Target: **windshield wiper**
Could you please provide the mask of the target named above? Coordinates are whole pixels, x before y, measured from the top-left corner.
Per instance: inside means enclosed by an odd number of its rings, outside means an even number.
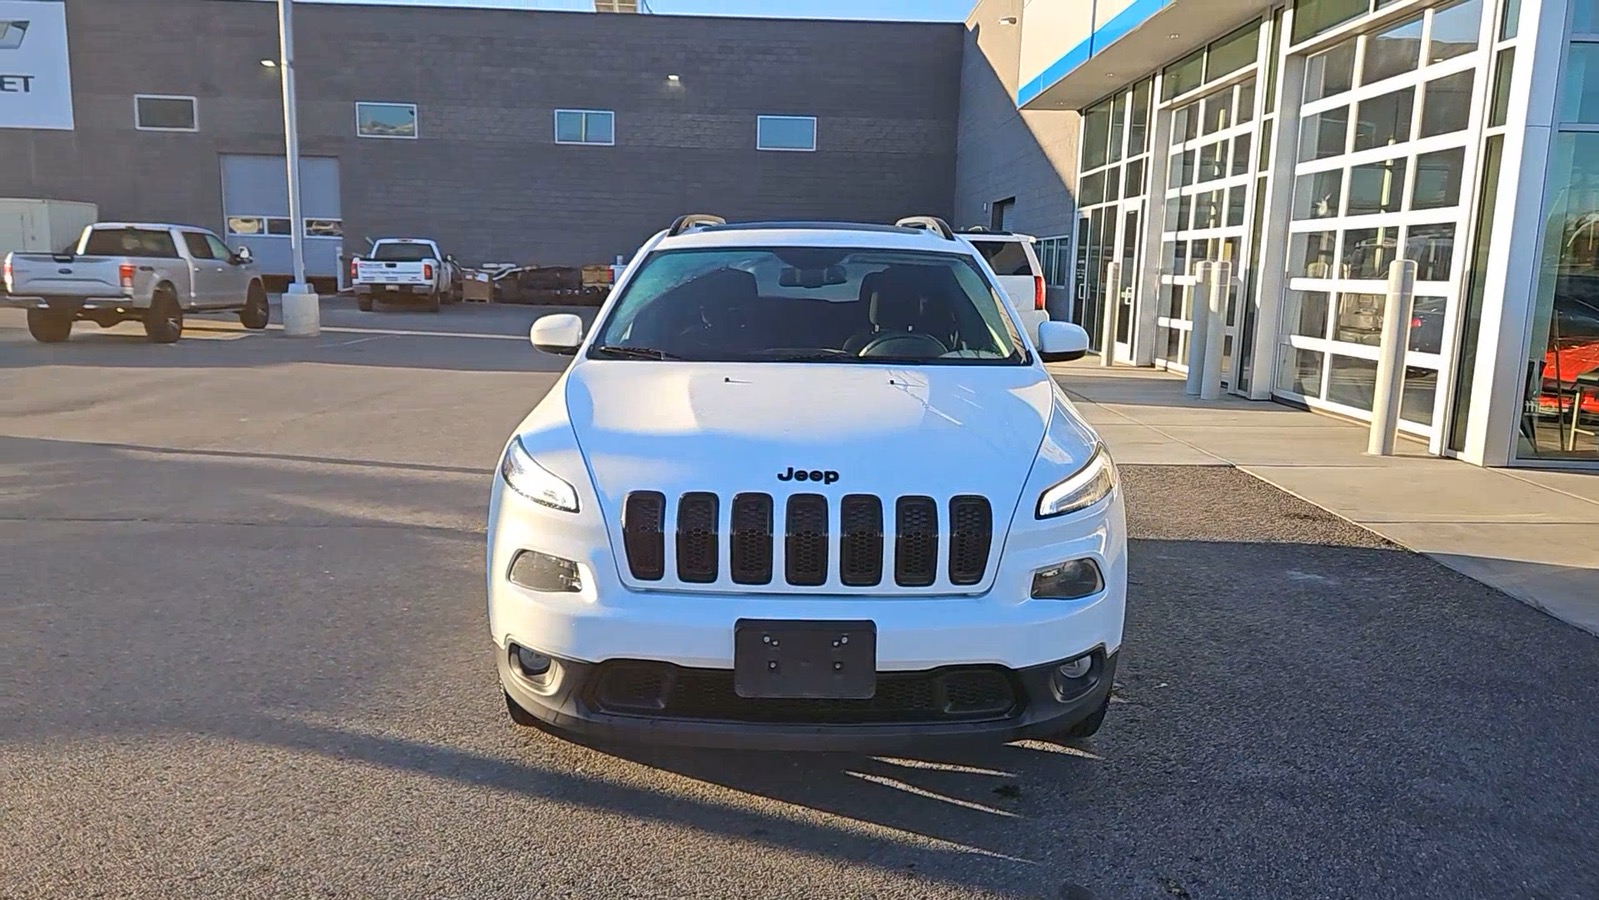
[[[606,345],[600,345],[593,348],[593,352],[617,358],[663,360],[675,360],[681,357],[660,349],[638,346]]]

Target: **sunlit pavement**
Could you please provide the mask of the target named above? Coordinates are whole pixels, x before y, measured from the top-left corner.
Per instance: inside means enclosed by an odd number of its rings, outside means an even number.
[[[1226,467],[1135,466],[1124,472],[1135,532],[1130,626],[1114,711],[1100,736],[1072,745],[1030,744],[914,759],[589,748],[509,725],[497,689],[485,621],[481,565],[488,476],[509,430],[554,381],[562,361],[534,353],[524,339],[537,308],[468,306],[364,314],[333,300],[315,340],[245,332],[228,316],[200,323],[176,346],[146,344],[136,326],[81,327],[66,345],[32,344],[16,311],[0,311],[0,887],[0,897],[124,896],[773,897],[1370,898],[1599,897],[1599,641]]]

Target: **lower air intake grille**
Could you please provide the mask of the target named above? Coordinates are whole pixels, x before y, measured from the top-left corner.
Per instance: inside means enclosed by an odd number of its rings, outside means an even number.
[[[876,693],[871,699],[750,699],[737,696],[731,671],[683,668],[655,662],[616,660],[601,665],[586,700],[601,712],[690,720],[759,723],[885,724],[915,722],[988,721],[1016,716],[1025,706],[1025,695],[1006,672],[988,667],[959,667],[928,672],[879,672]]]
[[[785,575],[788,583],[799,586],[818,586],[826,583],[828,572],[828,509],[826,497],[816,494],[799,494],[790,497],[787,503],[785,557]]]
[[[712,583],[718,578],[718,498],[714,493],[692,492],[683,495],[679,503],[677,519],[677,538],[676,542],[678,578],[685,583]]]
[[[897,526],[895,562],[895,581],[901,587],[927,587],[935,582],[938,566],[938,510],[936,502],[930,497],[906,496],[897,500]]]
[[[983,580],[992,541],[992,515],[989,502],[985,497],[967,495],[954,497],[950,502],[950,530],[949,577],[952,584],[965,586],[977,584]]]
[[[647,581],[655,581],[663,578],[665,569],[664,522],[665,498],[660,492],[641,491],[628,494],[624,502],[623,518],[624,546],[630,569],[635,578]]]

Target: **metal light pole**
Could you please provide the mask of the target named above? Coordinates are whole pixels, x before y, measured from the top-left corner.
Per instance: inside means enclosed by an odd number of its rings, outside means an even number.
[[[292,14],[293,0],[278,0],[282,88],[286,141],[286,155],[291,248],[294,280],[281,300],[285,335],[310,337],[319,334],[320,325],[319,299],[306,281],[304,253],[303,220],[300,199],[300,168],[295,81]]]

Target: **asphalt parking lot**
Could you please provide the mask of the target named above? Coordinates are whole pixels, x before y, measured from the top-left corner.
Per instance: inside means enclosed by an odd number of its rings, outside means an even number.
[[[534,308],[469,306],[362,314],[335,300],[316,340],[244,332],[233,319],[195,320],[179,345],[149,345],[133,325],[106,332],[84,325],[66,345],[34,345],[15,311],[0,311],[0,834],[0,897],[569,897],[1574,898],[1599,896],[1599,641],[1229,468],[1141,468],[1124,471],[1134,530],[1129,629],[1113,713],[1099,736],[1070,745],[1031,743],[925,758],[749,754],[581,746],[510,725],[500,700],[485,622],[482,577],[486,484],[507,433],[555,380],[562,364],[525,343]]]

